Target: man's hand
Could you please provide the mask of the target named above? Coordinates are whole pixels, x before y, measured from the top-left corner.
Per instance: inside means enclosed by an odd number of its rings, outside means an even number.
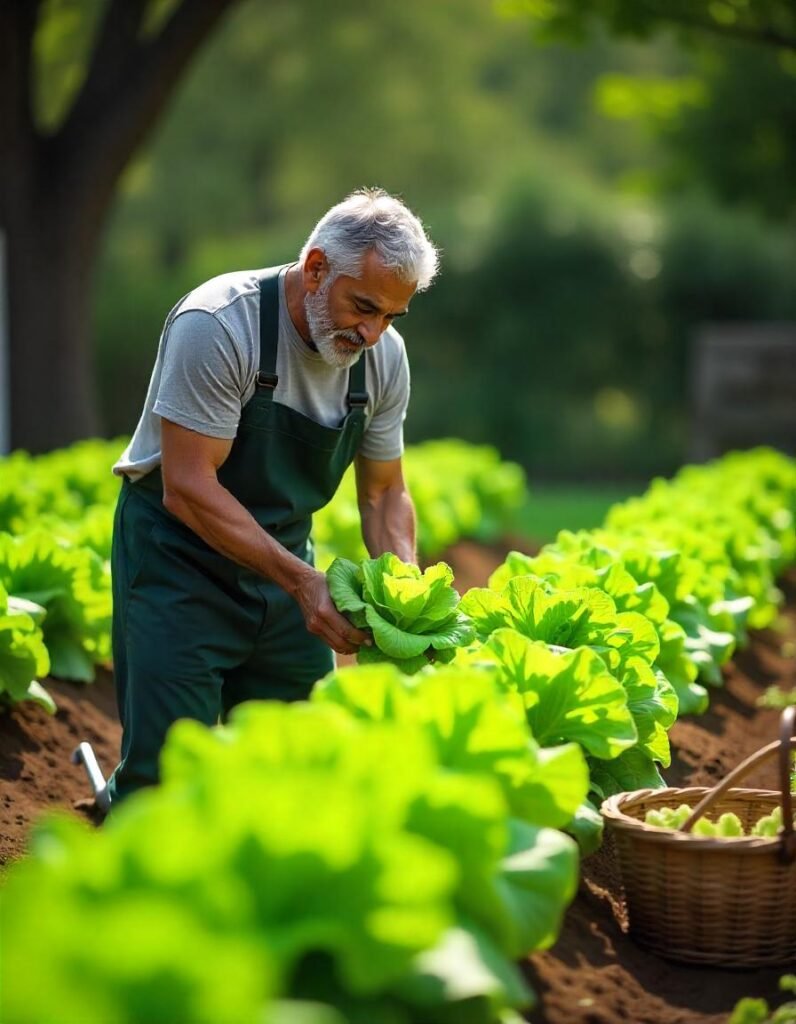
[[[372,646],[372,639],[368,634],[357,628],[346,618],[338,612],[331,598],[326,577],[321,571],[309,570],[293,593],[302,611],[309,632],[320,637],[338,654],[354,654],[362,644]]]

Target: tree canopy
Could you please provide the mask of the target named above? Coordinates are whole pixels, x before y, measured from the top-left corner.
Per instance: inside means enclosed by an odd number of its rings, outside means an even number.
[[[603,24],[612,34],[647,39],[663,27],[680,29],[685,32],[756,43],[796,51],[796,8],[790,0],[501,0],[500,7],[507,14],[529,14],[539,22],[539,38],[583,37],[594,24]]]

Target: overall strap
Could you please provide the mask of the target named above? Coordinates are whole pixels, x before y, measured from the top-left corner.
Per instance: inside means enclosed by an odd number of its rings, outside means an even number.
[[[368,400],[368,394],[366,390],[366,365],[365,352],[363,351],[357,361],[349,370],[349,375],[347,401],[349,409],[358,408],[364,408]]]
[[[276,367],[278,340],[279,308],[279,275],[283,267],[279,266],[265,270],[259,281],[260,298],[259,319],[260,323],[259,332],[259,371],[256,378],[256,387],[258,392],[272,398],[274,390],[278,382]]]

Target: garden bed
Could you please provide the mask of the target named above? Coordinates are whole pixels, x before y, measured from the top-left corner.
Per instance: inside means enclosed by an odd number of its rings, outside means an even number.
[[[638,948],[617,923],[617,889],[610,858],[601,852],[585,861],[579,893],[567,914],[559,940],[552,949],[529,958],[528,977],[539,996],[539,1005],[528,1017],[536,1024],[604,1024],[620,1020],[635,1024],[720,1024],[741,996],[762,996],[776,1003],[778,970],[735,971],[689,967],[660,959]],[[44,809],[68,808],[90,795],[84,770],[70,763],[69,756],[79,741],[90,740],[106,774],[116,762],[120,735],[110,672],[101,670],[95,685],[86,687],[47,681],[60,710],[53,718],[35,705],[24,705],[0,714],[0,864],[21,856],[33,821]],[[725,688],[712,690],[710,710],[700,717],[680,719],[670,731],[674,762],[663,774],[670,786],[712,785],[738,762],[774,737],[778,713],[757,707],[757,699],[769,685],[796,686],[796,575],[785,581],[787,606],[782,620],[787,633],[764,630],[753,634],[750,645],[724,669]],[[505,544],[490,548],[463,542],[443,556],[453,565],[459,590],[485,584],[489,572],[504,558]],[[748,785],[773,785],[772,768],[749,780]]]

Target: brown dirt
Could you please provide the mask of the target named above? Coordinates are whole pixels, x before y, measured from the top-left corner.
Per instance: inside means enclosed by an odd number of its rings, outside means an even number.
[[[59,708],[54,717],[35,704],[22,704],[0,711],[0,865],[21,855],[32,824],[43,811],[55,808],[73,809],[75,803],[91,796],[84,767],[70,763],[70,756],[80,741],[90,741],[106,776],[117,763],[121,733],[117,716],[112,674],[108,669],[100,669],[95,684],[84,686],[48,679],[44,683]]]
[[[666,961],[639,948],[622,929],[619,893],[610,858],[600,853],[585,860],[578,894],[566,915],[559,940],[549,951],[532,956],[523,967],[539,999],[528,1020],[533,1024],[725,1024],[736,1001],[745,996],[765,997],[775,1006],[782,1001],[776,982],[785,969],[742,971],[689,966]],[[120,736],[111,673],[102,669],[94,686],[82,687],[50,680],[46,682],[60,709],[54,718],[32,704],[0,712],[0,865],[22,856],[32,823],[45,809],[70,808],[90,794],[84,768],[70,764],[70,755],[80,740],[90,740],[106,775],[117,761]],[[678,721],[672,730],[673,762],[664,774],[670,786],[712,785],[745,757],[775,737],[778,714],[755,705],[764,688],[775,683],[786,689],[796,685],[796,659],[783,653],[783,645],[796,639],[796,576],[786,579],[787,608],[777,628],[758,632],[725,670],[725,686],[711,692],[711,709],[701,717]],[[442,555],[454,568],[458,590],[485,584],[488,575],[512,547],[534,550],[511,539],[507,543],[488,547],[465,541]],[[763,787],[775,785],[773,768],[763,769],[744,784]]]

